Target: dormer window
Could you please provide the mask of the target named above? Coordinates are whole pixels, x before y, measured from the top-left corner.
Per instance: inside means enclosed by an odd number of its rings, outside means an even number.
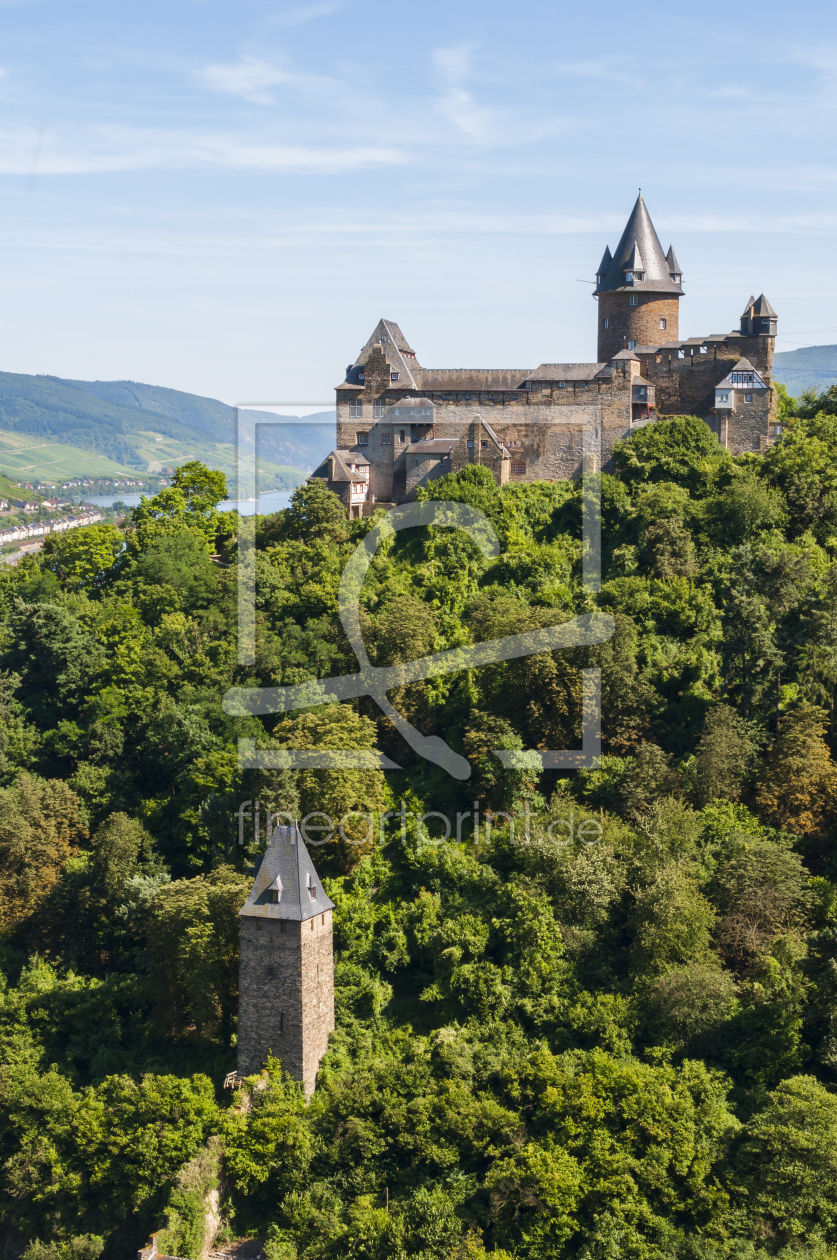
[[[365,382],[365,373],[362,371],[358,373],[358,382],[362,384]]]
[[[630,284],[636,282],[640,282],[644,280],[645,275],[645,271],[629,271],[625,273],[625,282]]]
[[[399,378],[399,374],[398,372],[395,372],[391,373],[391,381],[393,382],[397,382]]]

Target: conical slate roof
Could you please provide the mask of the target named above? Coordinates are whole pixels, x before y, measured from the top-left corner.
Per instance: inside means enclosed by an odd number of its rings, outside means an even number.
[[[672,246],[670,246],[666,256],[666,260],[669,270],[670,275],[676,275],[682,277],[682,269],[679,264]]]
[[[608,245],[606,247],[602,259],[596,274],[603,277],[607,273],[612,261],[612,256]]]
[[[333,908],[334,904],[325,894],[313,864],[300,834],[296,828],[276,826],[255,877],[253,887],[240,915],[249,917],[306,921]]]
[[[631,291],[658,292],[680,295],[684,292],[680,285],[672,280],[669,267],[641,194],[640,193],[611,262],[596,289],[596,293],[619,291]],[[624,272],[635,269],[630,259],[637,254],[643,259],[645,275],[644,280],[626,284]]]
[[[744,312],[742,314],[741,318],[744,319],[750,318],[755,299],[752,294],[746,303]]]

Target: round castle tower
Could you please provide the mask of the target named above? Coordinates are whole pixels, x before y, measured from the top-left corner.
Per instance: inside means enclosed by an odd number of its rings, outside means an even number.
[[[614,255],[607,247],[597,272],[594,296],[598,299],[598,362],[607,362],[619,351],[641,345],[656,345],[678,339],[679,296],[683,296],[681,271],[672,247],[665,256],[640,192]]]

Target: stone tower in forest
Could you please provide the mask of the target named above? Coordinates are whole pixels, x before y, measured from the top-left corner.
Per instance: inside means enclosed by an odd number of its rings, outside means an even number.
[[[241,921],[238,1046],[238,1071],[244,1076],[258,1071],[270,1052],[280,1060],[285,1071],[304,1084],[307,1095],[315,1088],[318,1065],[327,1048],[329,1032],[334,1029],[334,987],[332,919],[333,903],[325,894],[305,845],[296,827],[276,827],[257,870],[251,894],[240,913]]]
[[[633,351],[636,345],[650,345],[678,340],[679,298],[683,295],[681,271],[672,247],[665,256],[640,192],[614,255],[607,246],[596,274],[595,296],[598,300],[598,362],[606,363],[622,350]]]

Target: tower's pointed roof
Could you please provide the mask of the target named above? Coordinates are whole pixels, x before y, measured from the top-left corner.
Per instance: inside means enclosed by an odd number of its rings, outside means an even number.
[[[594,292],[598,293],[623,290],[667,293],[679,295],[683,293],[681,286],[672,279],[668,263],[642,197],[640,193],[610,264]],[[625,272],[634,269],[630,261],[635,249],[644,262],[645,280],[625,284]]]
[[[612,261],[612,256],[608,245],[606,247],[601,262],[596,272],[597,276],[600,276],[604,277],[608,270]]]
[[[741,317],[742,319],[749,318],[751,315],[755,300],[752,294],[746,304]]]
[[[682,278],[682,271],[672,246],[670,245],[669,249],[666,255],[666,260],[669,270],[670,275],[676,275]]]
[[[753,315],[756,317],[764,317],[777,318],[776,313],[763,292],[755,302],[751,301],[753,308]]]
[[[296,828],[275,826],[268,847],[258,868],[250,894],[240,914],[249,917],[306,921],[334,907],[334,903],[326,896],[312,861],[300,834]]]

